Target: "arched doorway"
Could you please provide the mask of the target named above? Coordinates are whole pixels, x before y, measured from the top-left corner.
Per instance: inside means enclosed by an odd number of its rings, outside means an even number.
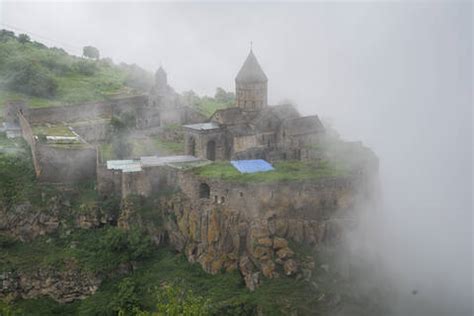
[[[210,198],[210,186],[205,183],[201,183],[199,189],[199,198],[203,198],[208,199]]]
[[[194,138],[192,137],[191,136],[188,140],[188,148],[187,153],[192,156],[194,156],[196,155],[195,151],[196,143]]]
[[[215,141],[209,141],[207,144],[207,154],[206,156],[208,160],[215,161],[216,159],[216,145]]]

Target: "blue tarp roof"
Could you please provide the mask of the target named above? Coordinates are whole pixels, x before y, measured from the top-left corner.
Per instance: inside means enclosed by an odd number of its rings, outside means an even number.
[[[251,173],[264,172],[274,170],[274,169],[270,163],[266,161],[261,159],[256,159],[258,160],[232,160],[231,163],[239,172],[244,173]]]

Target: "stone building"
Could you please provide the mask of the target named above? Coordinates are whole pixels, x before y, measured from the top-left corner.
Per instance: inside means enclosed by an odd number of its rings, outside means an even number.
[[[186,135],[186,154],[210,160],[253,159],[257,158],[269,160],[302,159],[302,153],[308,146],[318,141],[324,132],[324,128],[317,115],[302,117],[292,105],[286,105],[268,106],[267,101],[267,85],[268,79],[251,50],[235,79],[236,93],[236,105],[232,107],[216,111],[206,123],[185,125]]]
[[[167,74],[161,65],[155,74],[155,82],[150,92],[148,102],[137,110],[137,123],[138,127],[143,129],[171,124],[184,124],[194,122],[201,122],[206,119],[194,109],[182,103],[178,95],[168,83],[167,78]]]

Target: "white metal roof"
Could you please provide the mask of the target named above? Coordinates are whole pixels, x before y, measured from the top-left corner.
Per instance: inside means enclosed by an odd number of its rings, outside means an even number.
[[[219,128],[219,124],[214,122],[210,122],[206,123],[201,123],[197,124],[185,125],[183,127],[192,129],[197,130],[208,130],[217,129]]]
[[[140,161],[142,166],[144,167],[149,166],[158,166],[167,165],[171,163],[190,162],[199,161],[200,159],[196,157],[187,155],[180,155],[176,156],[166,156],[162,157],[154,156],[150,156],[140,157]]]
[[[121,170],[124,172],[137,172],[142,170],[141,167],[140,161],[136,160],[108,160],[107,163],[107,169],[112,170]]]

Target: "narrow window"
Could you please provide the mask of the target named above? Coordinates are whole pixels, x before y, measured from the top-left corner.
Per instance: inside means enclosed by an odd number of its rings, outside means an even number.
[[[199,196],[200,198],[204,198],[209,199],[210,195],[210,186],[205,183],[201,183],[199,189]]]

